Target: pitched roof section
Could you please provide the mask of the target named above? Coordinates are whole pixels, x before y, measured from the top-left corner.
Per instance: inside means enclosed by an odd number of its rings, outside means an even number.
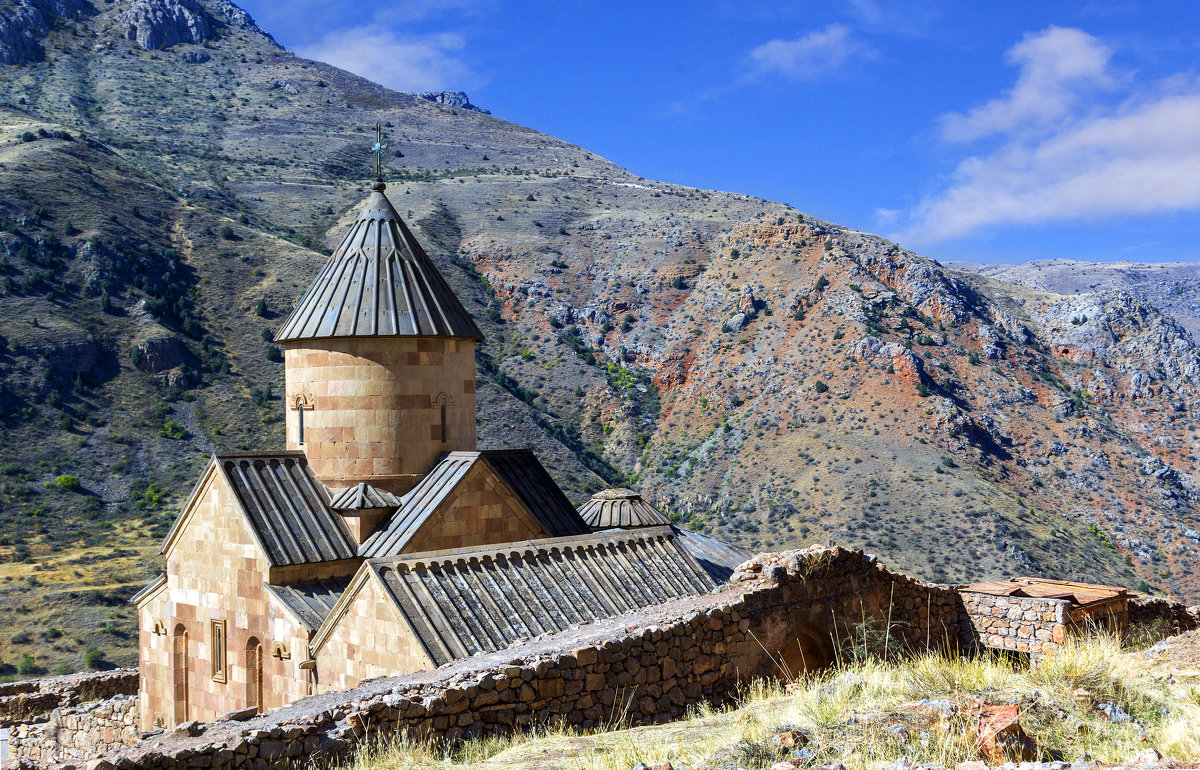
[[[264,584],[268,592],[291,611],[311,634],[325,621],[334,606],[345,591],[350,581],[348,577],[339,579],[329,579],[282,585]]]
[[[739,565],[755,556],[756,551],[680,527],[671,527],[677,536],[680,546],[687,551],[716,583],[725,583]]]
[[[484,339],[480,331],[382,191],[385,185],[378,182],[354,223],[334,253],[280,329],[275,341],[286,342],[314,339],[357,337],[430,336]]]
[[[328,506],[334,510],[354,510],[369,509],[398,508],[401,504],[400,498],[389,492],[378,489],[363,482],[345,490],[334,497]]]
[[[619,488],[601,490],[579,508],[579,514],[592,529],[627,528],[668,525],[670,521],[663,513],[645,501],[639,493],[628,489]]]
[[[522,639],[618,615],[624,612],[706,592],[716,585],[681,547],[670,527],[629,531],[613,530],[575,538],[555,538],[508,544],[488,550],[460,550],[413,556],[402,560],[377,560],[369,562],[436,665],[479,653],[501,650]]]
[[[215,460],[228,481],[251,527],[252,531],[272,566],[284,566],[350,559],[356,556],[355,544],[340,517],[331,511],[327,502],[327,493],[312,473],[302,452],[288,452],[275,454],[257,453],[216,455]]]
[[[424,523],[434,514],[476,463],[484,463],[512,492],[550,536],[583,535],[590,530],[532,452],[528,450],[491,450],[493,451],[451,452],[415,487],[403,496],[401,508],[360,546],[360,555],[371,558],[399,555]]]
[[[566,536],[586,534],[590,531],[568,499],[531,450],[490,450],[479,453],[487,464],[518,496],[551,536]]]
[[[1077,606],[1086,606],[1090,604],[1129,596],[1128,589],[1121,587],[1033,577],[1014,577],[1004,580],[976,583],[965,586],[959,590],[1001,596],[1026,597],[1067,600]]]

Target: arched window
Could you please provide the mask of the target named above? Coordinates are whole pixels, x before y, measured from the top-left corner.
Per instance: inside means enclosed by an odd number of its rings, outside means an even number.
[[[260,641],[255,637],[250,637],[247,643],[245,653],[246,683],[246,699],[247,707],[254,707],[260,714],[264,709],[263,676],[263,647]]]
[[[447,420],[447,410],[449,405],[452,405],[452,401],[449,395],[442,393],[435,398],[435,403],[438,405],[440,414],[440,439],[441,443],[446,443],[448,439]]]
[[[302,445],[306,442],[305,427],[305,411],[311,411],[313,407],[312,397],[304,393],[296,395],[293,401],[294,408],[297,410],[297,443]]]
[[[175,627],[172,639],[172,671],[173,713],[174,725],[178,725],[188,721],[189,710],[188,703],[188,647],[189,635],[183,624],[179,624]]]

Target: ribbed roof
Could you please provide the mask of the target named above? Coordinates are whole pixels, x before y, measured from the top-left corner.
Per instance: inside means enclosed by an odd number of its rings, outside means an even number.
[[[628,611],[706,592],[716,586],[703,569],[682,549],[670,527],[628,531],[615,530],[573,538],[555,538],[507,544],[486,550],[459,550],[415,556],[401,560],[377,560],[368,563],[382,581],[436,665],[475,654],[503,649],[522,639],[612,617]]]
[[[331,511],[326,500],[327,493],[312,473],[302,451],[273,454],[258,453],[215,455],[215,460],[228,481],[259,543],[272,566],[286,566],[355,558],[355,544],[340,517]]]
[[[360,555],[370,558],[398,555],[477,463],[483,463],[495,476],[506,484],[549,536],[566,536],[587,534],[590,530],[532,452],[528,450],[489,450],[491,451],[451,452],[411,490],[403,496],[400,509],[360,546]]]
[[[330,508],[334,510],[348,510],[398,508],[401,504],[401,499],[389,492],[378,489],[363,482],[362,482],[345,490],[335,496],[330,503]]]
[[[325,621],[333,607],[344,593],[350,581],[348,577],[303,582],[285,585],[265,584],[266,589],[278,600],[292,611],[311,634]]]
[[[277,343],[314,339],[356,337],[431,336],[482,339],[482,334],[382,191],[386,188],[380,181],[374,189],[346,236],[284,323],[276,337]]]
[[[676,534],[680,546],[688,552],[716,583],[725,583],[738,566],[755,556],[756,551],[680,527],[671,527]]]
[[[664,514],[645,501],[639,493],[628,489],[618,488],[601,490],[579,508],[579,514],[592,529],[626,528],[668,525],[670,521]]]

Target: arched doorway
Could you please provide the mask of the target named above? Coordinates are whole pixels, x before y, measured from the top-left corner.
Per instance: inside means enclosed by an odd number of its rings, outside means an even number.
[[[799,628],[790,637],[778,656],[783,676],[787,679],[791,679],[827,668],[835,662],[834,647],[829,633],[811,626]]]
[[[188,644],[189,636],[187,630],[182,624],[178,624],[174,630],[172,638],[172,673],[173,713],[174,727],[189,720],[188,696]]]
[[[248,708],[253,707],[260,713],[264,710],[263,675],[263,650],[261,642],[255,637],[250,637],[247,643],[245,654],[246,682],[246,700]]]

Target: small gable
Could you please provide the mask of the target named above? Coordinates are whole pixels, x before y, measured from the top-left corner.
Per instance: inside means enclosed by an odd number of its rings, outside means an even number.
[[[416,487],[404,496],[401,507],[384,526],[364,543],[360,553],[368,558],[419,552],[481,546],[556,536],[587,534],[590,530],[530,451],[496,452],[454,452],[449,455]]]

